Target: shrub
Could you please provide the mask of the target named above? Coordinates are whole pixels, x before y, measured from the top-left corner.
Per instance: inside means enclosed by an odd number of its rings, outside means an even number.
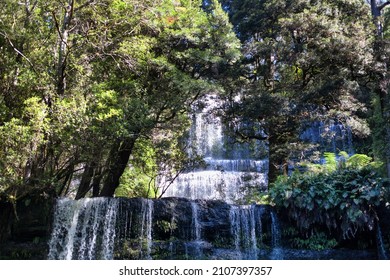
[[[272,202],[279,208],[286,211],[287,215],[296,222],[299,229],[308,236],[312,235],[316,228],[327,227],[330,232],[342,234],[342,238],[349,238],[355,236],[358,230],[369,229],[373,229],[377,217],[375,209],[381,202],[389,185],[388,180],[381,178],[369,165],[368,157],[360,156],[348,158],[344,167],[335,169],[326,167],[316,172],[308,171],[304,173],[294,172],[290,177],[280,176],[270,190],[270,197]]]

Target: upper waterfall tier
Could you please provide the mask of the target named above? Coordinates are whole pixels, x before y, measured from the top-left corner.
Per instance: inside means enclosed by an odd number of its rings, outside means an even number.
[[[164,196],[167,197],[184,197],[194,199],[203,199],[222,200],[228,203],[245,203],[246,198],[248,198],[254,190],[258,190],[263,187],[267,180],[266,174],[257,172],[240,172],[206,171],[199,171],[195,172],[191,172],[180,175],[167,191]]]
[[[177,196],[193,199],[218,199],[230,203],[240,203],[244,202],[246,197],[250,196],[250,192],[264,190],[267,184],[268,160],[263,159],[267,157],[267,148],[265,143],[260,141],[241,142],[234,138],[234,133],[230,131],[228,126],[224,124],[219,115],[219,111],[223,104],[213,95],[208,95],[197,104],[192,115],[192,124],[188,133],[187,144],[187,152],[190,157],[201,156],[204,160],[204,165],[198,168],[179,175],[164,194],[165,197]],[[160,178],[160,184],[166,186],[168,181],[164,178]]]

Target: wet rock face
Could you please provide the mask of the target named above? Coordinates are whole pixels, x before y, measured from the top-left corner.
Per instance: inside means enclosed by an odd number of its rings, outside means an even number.
[[[8,238],[0,243],[0,255],[2,259],[170,259],[349,259],[360,258],[375,259],[377,255],[367,251],[340,251],[336,250],[319,252],[306,250],[288,250],[289,240],[283,240],[283,224],[278,222],[278,218],[271,207],[256,205],[230,205],[222,201],[190,200],[183,198],[164,198],[159,200],[114,198],[95,198],[78,200],[59,199],[53,207],[53,201],[49,199],[41,199],[31,200],[17,206],[18,220],[14,219],[6,228],[2,223],[3,232],[9,232]],[[49,214],[52,207],[54,214],[52,218]],[[2,216],[11,212],[1,211]],[[1,210],[6,209],[3,204]]]

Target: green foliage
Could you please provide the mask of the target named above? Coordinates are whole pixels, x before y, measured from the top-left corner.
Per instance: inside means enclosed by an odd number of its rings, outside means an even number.
[[[354,155],[348,158],[346,162],[346,166],[349,167],[356,169],[360,169],[367,166],[372,162],[372,158],[366,155],[362,154],[354,154]]]
[[[115,193],[116,196],[129,197],[137,197],[154,198],[158,197],[156,185],[156,180],[158,169],[156,162],[156,152],[151,142],[140,138],[136,143],[134,149],[132,163],[125,171],[121,177],[120,184]]]
[[[373,162],[371,157],[364,154],[356,154],[349,156],[345,151],[341,151],[337,159],[336,154],[328,152],[324,152],[324,158],[325,162],[323,164],[303,163],[299,164],[307,169],[307,171],[315,174],[322,173],[330,173],[334,172],[338,169],[354,169],[358,170],[367,167],[369,167],[377,171],[379,171],[381,164],[380,162]]]
[[[188,124],[185,114],[194,100],[207,92],[221,89],[218,80],[239,55],[239,43],[225,14],[217,1],[210,1],[210,11],[201,10],[201,0],[183,1],[150,1],[106,0],[101,3],[86,0],[74,1],[38,1],[22,3],[15,0],[6,0],[1,3],[0,30],[0,189],[6,189],[12,186],[50,183],[63,195],[71,193],[69,181],[82,167],[85,171],[83,193],[87,194],[92,182],[100,185],[109,176],[109,169],[119,161],[115,149],[130,139],[164,138],[166,142],[177,143]],[[155,177],[157,173],[141,170],[145,165],[131,162],[135,169],[127,171],[124,177],[132,178],[137,188],[144,189],[150,177]],[[177,149],[173,149],[175,156],[162,156],[158,163],[154,155],[154,162],[158,165],[166,159],[172,167],[173,158],[181,157]],[[140,158],[135,150],[134,161]],[[163,154],[157,147],[155,153]]]
[[[334,153],[326,152],[324,153],[325,163],[324,165],[327,172],[331,172],[336,170],[337,166],[337,164],[336,155]]]
[[[389,184],[388,180],[383,179],[372,169],[368,166],[367,157],[362,154],[353,158],[347,167],[330,172],[328,168],[323,169],[323,171],[314,173],[310,172],[303,173],[295,172],[289,177],[280,176],[270,191],[270,197],[275,205],[285,210],[288,214],[297,224],[301,231],[310,234],[313,228],[318,227],[325,227],[341,234],[345,239],[355,235],[358,230],[373,229],[375,223],[376,217],[375,207],[378,206],[385,197]]]
[[[303,249],[316,250],[320,251],[321,250],[331,249],[338,245],[337,241],[334,238],[328,239],[328,237],[325,233],[321,232],[320,233],[316,233],[312,235],[308,238],[306,239],[298,238],[294,238],[292,242],[293,242],[293,246],[299,249]]]
[[[348,1],[329,0],[325,1],[316,1],[234,0],[223,2],[243,44],[243,57],[237,69],[237,74],[240,78],[238,82],[233,83],[237,88],[237,98],[233,101],[230,88],[232,84],[228,84],[228,98],[230,106],[227,119],[232,125],[236,124],[236,130],[243,133],[246,137],[258,137],[240,129],[240,124],[247,121],[261,124],[269,142],[269,155],[270,163],[269,178],[272,183],[280,173],[285,172],[289,161],[307,156],[312,147],[303,143],[299,137],[301,126],[314,121],[336,120],[346,124],[353,130],[353,134],[359,137],[368,137],[371,132],[368,126],[366,114],[370,99],[363,93],[366,89],[361,83],[366,79],[354,73],[370,73],[367,67],[372,61],[371,51],[372,29],[369,7],[358,0]],[[331,165],[327,165],[329,169],[335,168]]]

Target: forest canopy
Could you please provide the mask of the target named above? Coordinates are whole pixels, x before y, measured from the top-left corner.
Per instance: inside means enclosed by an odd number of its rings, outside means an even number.
[[[48,1],[38,0],[2,0],[0,19],[0,194],[17,199],[35,188],[49,188],[59,196],[73,196],[78,199],[87,196],[159,196],[155,179],[162,175],[172,179],[198,159],[187,156],[182,139],[190,125],[189,111],[194,102],[206,94],[217,94],[224,103],[222,118],[240,142],[255,139],[266,141],[269,149],[269,182],[275,182],[278,175],[285,173],[291,161],[310,160],[316,147],[302,141],[299,134],[314,122],[337,122],[349,127],[357,144],[356,150],[384,163],[383,174],[390,175],[389,58],[389,30],[390,14],[388,1],[338,0],[317,1],[241,0],[202,1],[194,0],[79,0]],[[258,130],[250,129],[241,123],[252,123]]]

